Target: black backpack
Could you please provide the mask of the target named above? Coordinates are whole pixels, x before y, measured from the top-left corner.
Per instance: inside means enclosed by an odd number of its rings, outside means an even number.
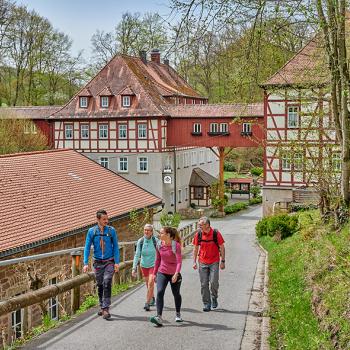
[[[140,253],[142,253],[143,245],[144,241],[144,237],[142,237],[140,241]],[[155,248],[156,250],[157,248],[157,242],[154,236],[152,234],[152,241]]]
[[[213,239],[211,240],[206,240],[202,239],[202,231],[200,230],[197,231],[198,237],[198,245],[200,245],[202,241],[205,242],[214,242],[218,248],[219,250],[218,237],[218,231],[219,230],[215,229],[213,231]]]
[[[102,233],[101,235],[100,230],[98,234],[96,231],[97,231],[97,228],[95,227],[92,240],[93,240],[93,243],[95,238],[95,237],[100,236],[105,237],[103,236],[110,237],[111,243],[113,243],[113,240],[112,235],[110,231],[111,231],[111,227],[109,225],[108,227],[108,232],[106,234]]]

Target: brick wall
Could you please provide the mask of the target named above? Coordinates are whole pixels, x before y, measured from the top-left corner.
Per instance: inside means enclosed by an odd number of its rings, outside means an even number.
[[[28,271],[32,276],[37,275],[39,280],[43,286],[48,285],[50,279],[56,277],[58,282],[71,277],[71,259],[70,255],[63,255],[35,261],[31,261],[3,267],[0,268],[0,300],[7,299],[30,290],[30,280],[28,277]],[[4,259],[11,259],[55,251],[84,246],[86,232],[69,237],[38,247],[29,249],[24,252],[13,255]],[[132,234],[128,228],[129,217],[111,223],[117,230],[119,242],[132,241],[138,239],[143,234]],[[27,319],[23,321],[25,330],[41,324],[42,318],[42,312],[39,305],[33,305],[27,308],[28,314]],[[13,331],[11,325],[11,313],[0,318],[0,349],[5,337],[5,342],[9,344],[13,336]],[[59,315],[62,316],[65,312],[69,313],[71,305],[70,298],[70,292],[58,296],[59,306]],[[80,287],[81,303],[87,294],[95,293],[95,286],[93,281]],[[126,260],[130,260],[133,257],[134,247],[130,246],[127,251]],[[80,260],[80,271],[82,268],[82,257]],[[47,308],[48,300],[43,307]]]

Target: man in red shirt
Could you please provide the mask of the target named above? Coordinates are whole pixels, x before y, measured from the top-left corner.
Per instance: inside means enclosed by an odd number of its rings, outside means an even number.
[[[199,229],[196,233],[193,240],[194,249],[193,252],[193,269],[197,269],[197,257],[199,257],[199,273],[201,285],[201,292],[203,304],[203,311],[208,312],[213,308],[217,308],[218,304],[217,300],[218,296],[219,282],[219,269],[225,269],[225,253],[224,240],[221,234],[218,230],[211,228],[209,218],[205,217],[201,217],[198,223]]]

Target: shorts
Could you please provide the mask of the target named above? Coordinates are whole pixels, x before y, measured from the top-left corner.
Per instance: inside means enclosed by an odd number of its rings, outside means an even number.
[[[143,277],[147,277],[151,274],[153,274],[154,267],[147,268],[141,267],[141,269]]]

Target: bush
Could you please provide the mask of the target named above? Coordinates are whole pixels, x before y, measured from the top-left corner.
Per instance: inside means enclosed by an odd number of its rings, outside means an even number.
[[[255,198],[251,198],[249,201],[249,205],[259,204],[262,203],[262,198],[263,197],[259,196]]]
[[[296,203],[295,203],[291,203],[290,206],[291,213],[292,212],[296,212],[305,211],[309,210],[318,209],[318,206],[315,204]]]
[[[160,217],[160,222],[162,226],[168,226],[176,228],[178,228],[179,225],[181,221],[181,215],[178,213],[169,213],[163,212]]]
[[[224,162],[224,171],[233,172],[237,171],[236,170],[236,169],[233,163],[229,162]]]
[[[263,168],[261,167],[255,167],[251,168],[250,172],[252,175],[259,176],[263,173]]]
[[[247,203],[234,203],[234,204],[226,206],[224,209],[225,213],[228,214],[234,213],[247,208]]]
[[[278,215],[266,217],[260,220],[256,226],[256,233],[258,237],[265,236],[270,236],[272,237],[276,235],[280,235],[281,239],[287,238],[292,235],[297,231],[298,225],[298,216],[296,215],[280,214]]]
[[[250,188],[250,192],[253,196],[253,198],[255,198],[259,197],[260,193],[261,195],[261,190],[260,186],[253,186]]]

